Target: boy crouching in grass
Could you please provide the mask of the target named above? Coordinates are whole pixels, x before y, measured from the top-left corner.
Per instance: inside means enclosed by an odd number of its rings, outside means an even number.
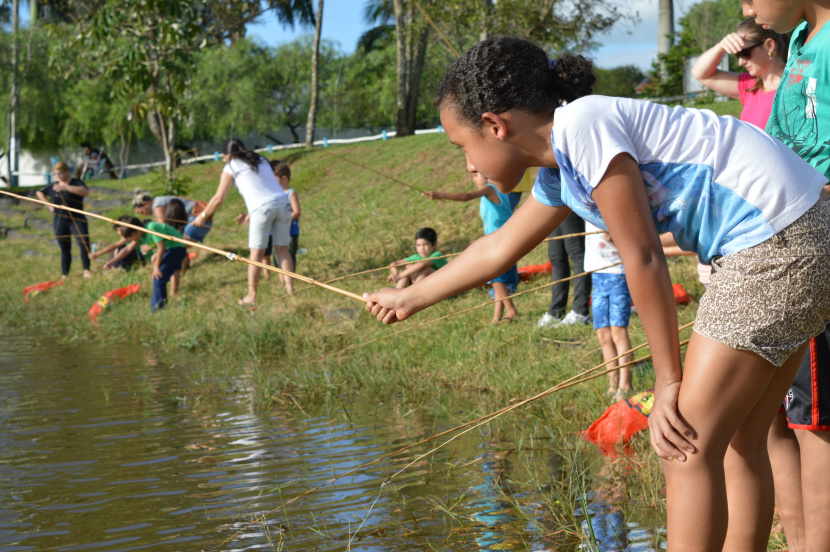
[[[153,272],[153,290],[151,300],[151,312],[155,313],[159,309],[164,307],[167,302],[167,283],[181,266],[187,252],[184,244],[162,238],[153,234],[148,234],[132,228],[120,226],[118,230],[120,235],[128,242],[117,254],[104,265],[105,269],[111,268],[123,259],[128,257],[137,247],[144,245],[158,248],[152,258]],[[143,227],[155,232],[182,239],[181,233],[170,225],[153,221],[149,221],[143,224],[136,217],[126,216],[118,220],[136,226]]]
[[[387,278],[388,282],[396,284],[396,288],[404,288],[426,277],[448,263],[446,259],[431,259],[442,256],[441,252],[436,250],[437,242],[437,234],[435,230],[425,226],[416,232],[415,239],[416,253],[406,258],[394,261],[389,265],[391,273]],[[399,266],[406,267],[399,270]]]

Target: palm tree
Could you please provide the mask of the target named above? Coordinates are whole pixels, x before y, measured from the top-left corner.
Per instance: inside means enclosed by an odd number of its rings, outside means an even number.
[[[659,7],[658,32],[658,56],[664,56],[668,54],[673,44],[674,31],[673,0],[659,0]],[[669,78],[664,59],[660,58],[660,78],[663,83]]]
[[[305,136],[305,146],[309,148],[313,146],[315,119],[319,89],[318,82],[318,70],[321,30],[322,24],[324,0],[319,0],[318,8],[316,18],[315,33],[313,41],[311,87],[311,96]]]
[[[376,27],[364,33],[360,40],[360,45],[373,44],[378,37],[388,33],[394,20],[397,56],[396,133],[398,137],[414,134],[420,83],[424,65],[429,28],[417,14],[415,0],[368,0],[364,9],[364,19],[371,24],[376,24]]]

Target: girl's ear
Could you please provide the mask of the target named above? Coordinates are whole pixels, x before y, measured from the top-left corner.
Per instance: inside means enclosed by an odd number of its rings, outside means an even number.
[[[497,139],[502,141],[506,139],[507,135],[507,124],[503,118],[491,112],[484,112],[481,116],[483,123],[483,128],[485,133],[496,138]]]

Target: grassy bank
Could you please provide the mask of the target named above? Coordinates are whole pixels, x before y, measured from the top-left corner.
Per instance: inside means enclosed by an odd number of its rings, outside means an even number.
[[[430,324],[426,322],[488,302],[485,291],[474,290],[429,309],[403,324],[384,327],[365,312],[362,303],[318,289],[305,290],[251,312],[236,302],[246,291],[247,266],[202,251],[167,308],[153,316],[149,311],[150,273],[148,267],[132,272],[102,271],[97,263],[91,280],[80,279],[80,259],[73,260],[72,275],[64,286],[39,294],[24,305],[21,292],[26,285],[60,278],[58,250],[50,232],[51,215],[44,209],[25,204],[4,209],[2,225],[12,231],[3,243],[0,325],[100,347],[115,347],[124,342],[141,343],[158,350],[181,350],[193,355],[191,401],[220,399],[236,388],[242,376],[265,408],[276,403],[292,409],[327,401],[398,400],[413,409],[437,405],[462,422],[545,389],[601,362],[601,355],[591,326],[537,331],[536,322],[550,302],[549,287],[517,298],[518,322],[492,326],[492,305]],[[448,144],[445,135],[430,135],[314,150],[296,150],[278,156],[290,164],[303,207],[301,246],[308,251],[299,257],[297,272],[322,281],[385,265],[413,252],[414,232],[421,226],[436,228],[442,253],[459,252],[482,233],[477,203],[431,202],[410,188],[348,162],[353,160],[422,190],[466,190],[472,186],[460,152]],[[608,405],[604,378],[556,393],[512,418],[510,438],[520,450],[536,439],[548,440],[563,458],[586,448],[574,433],[588,426]],[[643,437],[636,438],[634,455],[601,476],[624,495],[636,518],[661,518],[660,470]],[[134,187],[141,187],[156,195],[164,192],[150,176],[117,181],[96,180],[86,208],[113,218],[132,211],[126,203]],[[207,244],[247,256],[247,229],[232,222],[245,205],[234,190],[217,215]],[[183,168],[180,173],[190,179],[189,197],[206,200],[214,193],[223,166],[219,162]],[[85,313],[105,291],[132,283],[142,283],[142,293],[104,311],[94,327]],[[692,258],[669,259],[672,277],[697,298],[702,294]],[[385,271],[340,281],[335,285],[359,294],[385,286]],[[103,245],[117,239],[110,224],[90,222],[91,241]],[[283,296],[277,275],[260,285],[259,305]],[[647,362],[635,370],[635,390],[650,388],[653,375]],[[638,318],[632,317],[631,340],[636,346],[646,341]],[[519,264],[535,264],[548,261],[542,244]],[[549,506],[552,517],[574,515],[553,498]],[[696,304],[678,309],[680,324],[693,320]],[[545,278],[520,286],[519,292],[547,283]],[[631,468],[642,474],[638,481],[624,476]],[[526,485],[542,485],[532,478]]]

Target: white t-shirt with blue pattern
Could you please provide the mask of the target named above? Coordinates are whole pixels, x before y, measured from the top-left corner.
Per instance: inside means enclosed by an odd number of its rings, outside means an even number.
[[[607,228],[591,195],[604,176],[612,159],[623,152],[629,154],[639,166],[658,233],[671,232],[681,249],[695,252],[705,264],[716,256],[734,253],[763,242],[792,223],[818,201],[820,192],[827,179],[780,142],[757,128],[731,117],[719,117],[711,111],[666,106],[632,99],[587,96],[555,110],[551,142],[560,169],[543,168],[539,171],[533,191],[534,198],[547,206],[568,206],[582,218],[600,228]]]

